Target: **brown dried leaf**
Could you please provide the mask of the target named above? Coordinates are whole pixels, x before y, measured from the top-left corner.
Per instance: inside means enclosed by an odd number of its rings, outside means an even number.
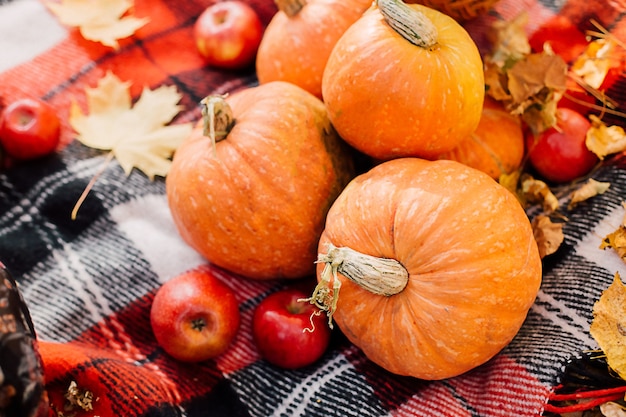
[[[608,190],[610,186],[610,182],[600,182],[595,180],[591,178],[578,188],[571,193],[570,200],[568,207],[570,209],[580,202],[584,201],[597,195],[602,194]]]
[[[566,87],[567,73],[567,65],[563,59],[558,55],[552,55],[545,53],[532,53],[515,63],[515,65],[508,70],[509,83],[508,84],[509,90],[515,103],[521,103],[538,94],[545,88],[557,91],[565,91]]]
[[[587,148],[597,155],[600,159],[604,159],[608,155],[618,153],[626,150],[626,133],[622,127],[616,125],[608,126],[600,119],[594,115],[590,115],[591,126],[586,135],[586,144]]]
[[[138,29],[146,24],[150,20],[146,18],[136,18],[127,14],[134,4],[132,0],[62,0],[58,2],[49,0],[44,3],[59,19],[62,24],[72,27],[78,27],[81,34],[84,38],[116,49],[120,48],[117,40],[131,36]]]
[[[555,211],[559,208],[559,204],[558,200],[549,187],[544,181],[538,180],[527,174],[524,174],[521,180],[521,192],[524,198],[524,200],[530,203],[534,203],[541,204],[545,212],[550,213]]]
[[[506,74],[496,65],[492,63],[486,62],[485,65],[484,75],[486,88],[486,93],[494,99],[503,102],[510,102],[511,97],[506,86],[507,82]]]
[[[547,215],[538,215],[533,220],[531,224],[534,236],[538,246],[540,257],[543,258],[556,252],[562,243],[564,239],[562,228],[563,228],[563,223],[554,223]]]
[[[603,292],[598,301],[594,304],[593,313],[593,319],[590,328],[590,333],[606,356],[609,367],[619,375],[622,379],[626,379],[626,288],[620,278],[619,273],[615,273],[613,283]]]

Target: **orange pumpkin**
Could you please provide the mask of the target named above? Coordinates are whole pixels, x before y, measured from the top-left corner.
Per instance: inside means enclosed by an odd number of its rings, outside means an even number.
[[[438,159],[451,159],[480,170],[497,180],[503,174],[509,174],[519,168],[524,158],[524,136],[522,124],[520,118],[510,113],[499,102],[486,97],[481,118],[477,129],[450,152],[440,155]]]
[[[332,202],[354,174],[350,153],[331,126],[322,102],[301,88],[287,82],[274,82],[234,93],[226,98],[214,97],[205,102],[205,119],[200,121],[189,138],[181,144],[174,157],[166,182],[168,202],[175,223],[183,239],[215,265],[253,279],[297,278],[314,274],[318,240],[323,228],[325,216]]]
[[[323,98],[333,124],[342,138],[364,154],[383,160],[405,156],[433,158],[452,149],[476,129],[480,119],[484,97],[484,74],[482,60],[476,44],[462,26],[447,15],[421,5],[408,5],[399,0],[377,0],[377,5],[372,7],[348,29],[336,44],[329,58],[322,79]]]
[[[275,14],[265,30],[263,38],[257,52],[256,69],[258,79],[261,84],[279,80],[291,82],[307,90],[321,99],[322,95],[321,87],[322,75],[327,61],[333,47],[345,30],[371,6],[373,0],[274,0],[279,11]]]
[[[367,357],[390,372],[430,380],[449,378],[463,373],[484,363],[506,346],[518,332],[538,292],[542,273],[540,256],[529,220],[515,196],[484,173],[454,161],[445,160],[431,161],[415,158],[400,158],[384,162],[352,180],[331,207],[319,245],[318,285],[310,301],[326,310],[349,340],[362,349]]]

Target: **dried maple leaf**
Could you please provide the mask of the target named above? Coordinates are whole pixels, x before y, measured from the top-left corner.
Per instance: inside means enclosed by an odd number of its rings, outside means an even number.
[[[531,224],[534,236],[538,246],[540,257],[543,258],[556,252],[561,245],[564,239],[563,228],[563,223],[554,223],[547,215],[538,215],[533,220]]]
[[[84,38],[117,49],[119,45],[118,40],[130,36],[138,29],[148,22],[149,18],[136,18],[127,14],[134,2],[130,0],[61,0],[61,2],[47,1],[46,5],[59,19],[62,24],[72,27],[78,27],[81,34]]]
[[[606,356],[609,367],[619,375],[621,379],[626,379],[626,288],[622,282],[618,273],[615,273],[613,283],[603,292],[598,301],[594,304],[593,311],[593,319],[590,328],[590,333]]]
[[[597,155],[600,159],[604,159],[605,156],[626,150],[626,133],[622,127],[616,125],[608,126],[600,119],[594,115],[590,115],[591,126],[586,135],[586,144],[587,148]]]
[[[152,179],[156,176],[166,177],[171,164],[171,157],[182,141],[191,133],[193,123],[184,123],[165,126],[182,110],[178,103],[181,97],[174,86],[162,86],[154,90],[145,88],[133,107],[128,84],[123,82],[109,71],[98,83],[97,88],[86,88],[87,102],[90,113],[84,114],[76,102],[71,103],[69,122],[77,134],[77,140],[87,146],[97,149],[109,151],[110,158],[116,158],[128,176],[135,167]]]
[[[589,179],[581,186],[572,192],[570,197],[570,201],[568,205],[568,209],[572,209],[575,205],[581,202],[600,194],[602,194],[608,190],[611,184],[607,182],[600,182],[593,179]]]

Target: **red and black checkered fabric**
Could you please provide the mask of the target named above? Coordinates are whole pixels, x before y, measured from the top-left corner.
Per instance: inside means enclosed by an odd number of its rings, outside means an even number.
[[[564,246],[544,262],[544,282],[524,325],[511,344],[489,362],[457,378],[431,382],[393,375],[373,364],[336,329],[329,350],[317,364],[295,371],[280,370],[261,360],[250,335],[252,311],[263,297],[285,284],[281,282],[251,282],[209,265],[179,239],[168,213],[163,179],[150,180],[136,170],[127,177],[114,161],[103,171],[75,221],[70,219],[70,212],[89,180],[101,169],[105,156],[76,142],[68,121],[70,103],[75,100],[85,108],[85,87],[92,87],[109,70],[123,80],[132,82],[131,92],[136,98],[143,88],[174,84],[183,95],[183,110],[175,122],[198,120],[198,101],[211,92],[230,92],[256,84],[254,68],[226,72],[205,66],[195,50],[191,29],[196,18],[212,1],[136,0],[133,14],[151,21],[114,50],[83,39],[76,29],[69,29],[63,38],[35,56],[0,73],[0,96],[6,101],[28,96],[43,98],[56,108],[63,121],[63,147],[57,154],[39,161],[17,164],[0,172],[0,258],[19,282],[37,330],[49,396],[58,405],[71,381],[94,393],[94,410],[76,416],[123,417],[213,416],[218,417],[315,416],[336,417],[481,416],[516,417],[541,415],[550,392],[557,383],[564,364],[579,352],[596,346],[588,331],[593,303],[619,270],[626,277],[626,265],[597,246],[604,230],[620,223],[626,187],[626,174],[621,163],[607,164],[594,175],[595,180],[612,182],[609,191],[568,212]],[[171,359],[157,345],[148,322],[151,301],[160,285],[178,273],[193,268],[210,268],[237,293],[243,324],[231,349],[219,358],[199,364],[184,364]],[[523,11],[529,12],[529,34],[550,23],[556,14],[566,18],[584,33],[593,18],[621,39],[626,40],[625,3],[615,0],[501,0],[490,14],[465,24],[481,48],[486,48],[485,30],[497,19],[511,19]],[[273,0],[247,0],[267,24],[276,10]],[[626,82],[620,68],[608,94],[620,103],[626,102]],[[0,14],[16,3],[37,0],[0,1]]]

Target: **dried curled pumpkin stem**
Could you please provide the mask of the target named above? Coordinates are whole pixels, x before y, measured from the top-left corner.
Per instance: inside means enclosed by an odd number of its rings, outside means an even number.
[[[288,17],[292,17],[297,15],[303,7],[307,4],[307,0],[275,0],[274,2],[279,10],[285,13]]]
[[[421,12],[409,6],[401,0],[376,0],[376,3],[382,14],[386,22],[399,34],[408,41],[417,46],[427,49],[433,48],[438,43],[438,31],[434,24]]]
[[[390,296],[400,293],[407,285],[409,276],[408,272],[401,263],[394,259],[377,257],[361,253],[347,247],[338,248],[330,243],[327,254],[319,254],[316,263],[324,263],[325,267],[311,297],[303,300],[309,302],[319,308],[321,312],[327,312],[329,327],[333,328],[332,317],[337,307],[341,282],[337,277],[338,273],[344,276],[372,293],[383,296]]]
[[[203,134],[211,139],[214,155],[216,155],[216,143],[226,138],[230,131],[234,125],[234,118],[232,110],[230,106],[226,101],[226,95],[211,95],[206,97],[200,102],[202,110],[203,122]]]

